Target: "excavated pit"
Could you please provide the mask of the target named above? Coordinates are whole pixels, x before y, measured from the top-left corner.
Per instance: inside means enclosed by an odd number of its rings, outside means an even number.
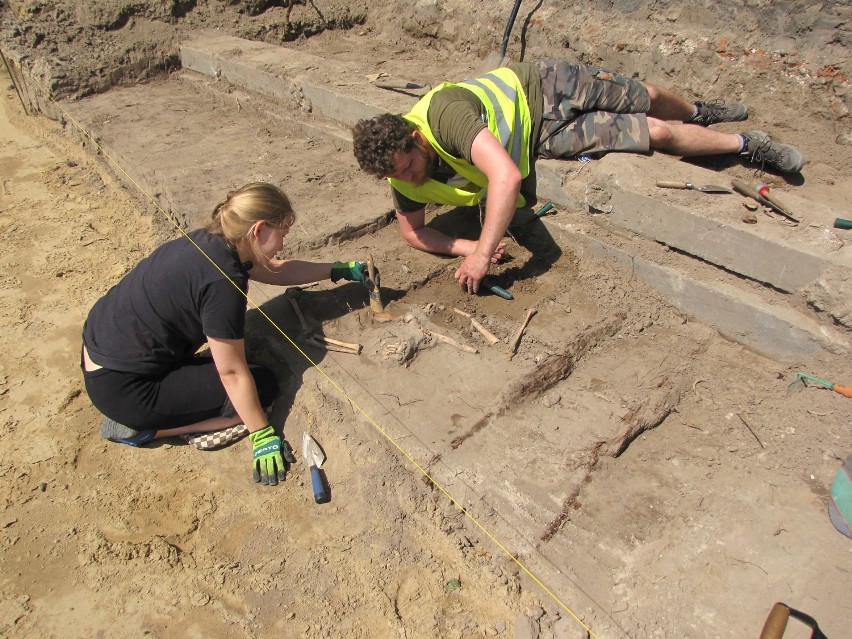
[[[831,332],[848,332],[848,267],[820,271],[827,257],[844,254],[844,238],[824,223],[849,202],[847,122],[850,100],[842,65],[848,54],[847,5],[745,7],[735,1],[701,7],[630,2],[583,7],[539,5],[522,19],[531,40],[512,40],[513,54],[558,54],[635,72],[699,97],[735,96],[754,106],[748,125],[776,131],[811,158],[803,184],[768,175],[772,186],[813,215],[793,239],[806,239],[817,252],[778,280],[792,261],[771,259],[767,273],[742,282],[738,260],[723,268],[689,258],[726,242],[678,248],[720,230],[718,225],[692,225],[691,208],[743,235],[738,209],[704,210],[686,194],[659,194],[652,178],[753,177],[751,167],[721,163],[703,166],[653,157],[615,158],[550,175],[568,197],[554,215],[512,231],[509,260],[494,275],[516,300],[462,294],[451,276],[459,262],[404,248],[390,213],[386,186],[358,174],[343,131],[322,120],[322,100],[289,84],[280,104],[229,82],[225,63],[200,76],[176,69],[179,48],[206,28],[272,44],[339,24],[357,28],[287,43],[294,68],[333,93],[367,95],[371,73],[431,83],[461,76],[496,46],[506,13],[497,3],[411,2],[389,6],[343,2],[290,3],[251,17],[233,3],[199,4],[182,16],[162,12],[177,3],[102,3],[104,25],[120,7],[138,14],[111,33],[98,28],[99,16],[60,2],[15,31],[36,5],[12,0],[16,23],[4,35],[5,52],[26,71],[23,100],[73,129],[68,110],[156,203],[184,223],[205,218],[224,190],[250,179],[274,179],[292,194],[301,220],[287,241],[292,255],[316,260],[377,258],[392,322],[376,322],[358,284],[308,286],[297,298],[313,331],[362,346],[360,356],[310,346],[283,290],[253,286],[259,304],[304,354],[255,312],[249,312],[249,351],[282,377],[274,419],[293,443],[308,429],[324,444],[334,503],[323,510],[312,504],[300,462],[273,498],[246,479],[247,451],[236,446],[204,457],[172,444],[134,452],[104,445],[95,436],[97,416],[76,382],[79,326],[88,304],[155,243],[175,232],[143,196],[140,217],[122,199],[135,187],[104,180],[76,181],[92,167],[45,164],[52,207],[33,196],[2,219],[11,242],[3,265],[28,271],[3,290],[21,323],[10,321],[3,394],[12,410],[2,442],[12,467],[5,496],[7,609],[22,633],[94,636],[120,615],[128,628],[223,637],[273,632],[312,637],[470,636],[511,634],[512,620],[555,634],[580,630],[575,621],[512,562],[518,557],[600,636],[756,636],[771,602],[782,598],[816,616],[830,637],[842,632],[847,612],[833,594],[849,590],[845,547],[824,516],[827,487],[850,440],[844,398],[811,387],[789,397],[784,391],[797,369],[848,382],[848,347]],[[471,237],[479,230],[475,211],[430,212],[430,225]],[[48,293],[67,282],[78,287],[72,303],[34,300],[31,270]],[[752,235],[780,242],[793,233],[761,217]],[[508,344],[530,307],[537,309],[512,359]],[[501,340],[491,347],[453,307],[469,314]],[[694,292],[721,282],[727,286],[730,305]],[[673,221],[655,239],[647,220],[660,209]],[[2,187],[9,199],[36,179],[28,174]],[[228,63],[248,59],[249,45],[221,51]],[[150,598],[172,602],[166,615],[150,611]],[[38,86],[55,88],[58,106],[38,94]],[[479,351],[470,353],[434,337],[437,333]],[[114,603],[104,592],[143,593]],[[326,74],[305,53],[332,61]],[[82,37],[64,38],[84,18]],[[275,76],[278,60],[260,69]],[[743,247],[733,258],[760,253]],[[771,11],[773,29],[759,22]],[[794,330],[810,322],[804,339]]]

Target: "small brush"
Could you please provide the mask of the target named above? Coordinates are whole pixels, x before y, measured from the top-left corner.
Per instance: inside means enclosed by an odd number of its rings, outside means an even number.
[[[375,313],[384,313],[384,307],[381,298],[380,287],[372,255],[370,253],[367,260],[369,282],[368,287],[371,310]]]

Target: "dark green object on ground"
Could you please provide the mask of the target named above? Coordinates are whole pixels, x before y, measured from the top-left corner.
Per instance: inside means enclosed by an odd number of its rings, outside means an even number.
[[[852,229],[852,220],[845,219],[841,218],[836,218],[834,222],[834,228],[845,229]]]
[[[485,287],[493,293],[505,299],[510,300],[514,299],[512,295],[507,291],[501,287],[495,284],[486,276],[481,282],[481,286]]]
[[[544,205],[533,214],[535,218],[540,218],[549,212],[553,208],[553,204],[550,202],[548,202]]]

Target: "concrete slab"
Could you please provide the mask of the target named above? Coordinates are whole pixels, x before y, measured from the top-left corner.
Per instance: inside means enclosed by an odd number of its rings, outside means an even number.
[[[610,221],[618,226],[640,234],[736,273],[786,292],[794,292],[815,280],[833,266],[852,271],[852,245],[848,245],[833,227],[833,221],[840,213],[822,205],[785,193],[783,199],[802,221],[798,226],[789,224],[782,218],[759,214],[755,224],[743,223],[744,198],[738,194],[723,195],[658,188],[654,184],[672,170],[672,158],[613,154],[589,167],[583,180],[586,192],[593,192],[585,204],[610,214]],[[677,169],[695,184],[715,183],[730,187],[730,181],[725,176],[680,162]],[[555,162],[547,162],[553,171],[564,170]],[[563,185],[577,177],[563,179]]]
[[[324,244],[385,222],[391,209],[386,185],[366,178],[358,187],[358,207],[351,206],[352,196],[348,181],[342,178],[345,169],[351,174],[356,160],[333,143],[319,143],[302,129],[266,115],[256,104],[259,100],[248,93],[213,94],[205,90],[204,81],[184,82],[179,74],[162,83],[116,89],[75,102],[59,105],[96,140],[102,153],[112,160],[118,171],[147,194],[183,228],[193,228],[206,224],[214,207],[228,190],[257,179],[280,184],[290,197],[301,220],[288,238],[288,249],[294,252]],[[319,192],[335,205],[320,211],[312,208]],[[321,174],[309,173],[311,165],[326,167]],[[294,156],[307,159],[304,163],[293,162]],[[210,115],[205,121],[198,113]]]
[[[351,185],[341,189],[335,167],[356,165],[343,137],[328,136],[323,144],[314,143],[325,124],[310,125],[286,120],[293,112],[261,96],[301,107],[305,122],[316,122],[317,111],[341,125],[377,110],[404,110],[415,98],[377,89],[367,81],[353,80],[337,62],[329,68],[320,58],[269,45],[224,36],[202,37],[181,48],[189,65],[207,76],[184,72],[164,83],[120,89],[61,106],[89,131],[129,180],[135,183],[183,227],[204,224],[225,190],[259,178],[285,185],[303,219],[287,243],[294,253],[372,229],[387,222],[390,206],[386,185],[366,177],[357,184],[358,207],[352,207]],[[735,195],[713,196],[693,192],[659,193],[652,181],[672,158],[613,155],[588,165],[570,162],[538,162],[540,195],[567,206],[607,211],[610,222],[786,292],[798,290],[829,272],[849,277],[852,249],[833,239],[828,228],[835,212],[810,205],[806,223],[797,228],[761,222],[756,229],[740,222],[741,198]],[[569,235],[559,240],[626,264],[685,312],[717,328],[723,335],[767,355],[787,360],[825,348],[834,351],[849,349],[848,336],[797,311],[768,304],[739,290],[711,286],[583,236]],[[328,211],[310,210],[318,189],[327,190],[324,198],[338,203]],[[359,107],[348,103],[345,117],[331,108],[344,91],[353,94]],[[320,87],[320,82],[329,82],[328,99],[305,98],[304,87]],[[306,166],[328,167],[320,176],[303,173]],[[191,123],[198,113],[210,113],[204,127]],[[696,167],[695,183],[710,181],[705,170]],[[311,161],[296,165],[292,160],[293,151]],[[701,203],[703,210],[684,208],[683,203]],[[806,207],[795,198],[788,198],[797,211]],[[186,157],[202,158],[187,165]],[[836,307],[846,302],[828,300]]]
[[[852,270],[852,245],[846,246],[830,227],[840,213],[783,192],[783,196],[803,222],[795,229],[777,223],[752,226],[742,224],[742,196],[708,196],[698,192],[664,193],[652,186],[655,180],[668,178],[674,158],[611,154],[602,161],[590,163],[581,176],[576,163],[540,160],[537,164],[539,196],[569,207],[598,207],[611,213],[613,223],[739,274],[787,292],[795,291],[815,280],[833,265]],[[403,112],[416,98],[380,90],[364,78],[353,78],[351,71],[338,61],[330,63],[319,57],[284,48],[216,34],[204,35],[180,47],[184,67],[218,77],[308,111],[334,119],[346,125],[379,112]],[[678,171],[689,170],[689,180],[699,185],[720,181],[721,175],[698,166],[679,164]]]
[[[693,279],[676,270],[656,264],[584,235],[569,232],[576,250],[585,251],[600,258],[609,259],[632,271],[635,275],[652,286],[686,314],[714,327],[727,338],[745,345],[759,353],[783,361],[792,361],[824,349],[837,353],[848,353],[852,347],[847,334],[832,327],[819,324],[810,317],[787,307],[768,304],[760,298],[741,289],[718,283],[710,284]]]
[[[354,67],[337,60],[332,64],[320,57],[294,50],[219,34],[202,34],[197,38],[180,46],[182,68],[222,79],[305,112],[330,118],[350,127],[359,120],[384,112],[403,112],[417,99],[402,93],[380,89],[365,76],[357,74]]]

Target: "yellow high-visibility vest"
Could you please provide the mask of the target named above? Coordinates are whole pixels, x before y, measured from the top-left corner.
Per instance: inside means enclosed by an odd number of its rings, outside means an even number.
[[[487,115],[487,128],[493,134],[510,156],[524,179],[530,173],[530,153],[531,117],[525,93],[517,75],[504,66],[482,77],[457,84],[444,83],[421,98],[404,118],[413,123],[426,138],[442,159],[446,162],[460,175],[469,181],[464,187],[455,187],[430,178],[420,187],[409,182],[388,178],[394,188],[410,199],[421,202],[459,206],[473,206],[481,200],[487,191],[488,181],[484,173],[465,160],[451,155],[439,145],[428,125],[427,114],[431,100],[436,92],[451,87],[462,87],[475,93],[485,107]],[[525,199],[519,194],[516,206],[524,206]]]

